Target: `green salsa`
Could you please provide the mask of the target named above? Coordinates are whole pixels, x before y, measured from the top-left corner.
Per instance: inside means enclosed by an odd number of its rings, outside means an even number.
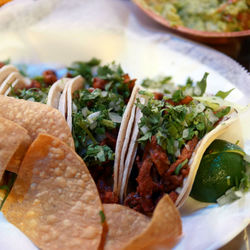
[[[227,32],[240,31],[250,29],[250,0],[191,0],[193,1],[185,0],[141,0],[146,7],[149,8],[169,21],[172,26],[184,26],[193,29],[202,31],[223,32]]]

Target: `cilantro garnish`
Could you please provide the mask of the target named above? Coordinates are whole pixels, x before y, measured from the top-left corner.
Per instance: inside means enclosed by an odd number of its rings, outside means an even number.
[[[99,214],[101,218],[101,223],[103,224],[105,222],[106,218],[104,213],[101,209],[101,211],[99,211]]]
[[[222,117],[229,113],[231,107],[226,107],[214,114],[213,110],[209,107],[195,99],[184,105],[175,105],[170,104],[164,98],[161,100],[155,100],[153,96],[142,93],[148,97],[147,104],[142,104],[138,98],[136,105],[140,108],[143,115],[139,122],[140,136],[138,140],[139,144],[145,145],[147,141],[150,141],[152,136],[156,136],[157,142],[168,154],[173,161],[180,153],[180,151],[184,144],[195,136],[201,138],[206,134],[213,129],[217,121]],[[174,92],[170,98],[177,103],[185,97],[181,89]],[[182,167],[180,164],[176,171],[179,172]]]
[[[100,60],[95,58],[92,58],[90,61],[84,62],[81,61],[75,62],[69,67],[68,68],[69,73],[74,77],[80,75],[85,78],[87,84],[90,85],[91,85],[92,79],[94,76],[94,71],[95,67],[99,66],[100,62]]]
[[[85,160],[88,165],[98,164],[106,161],[115,159],[113,149],[106,145],[99,145],[106,138],[106,132],[112,133],[113,129],[119,129],[120,125],[120,121],[112,120],[110,114],[117,114],[117,116],[122,117],[125,106],[125,101],[121,95],[110,92],[97,89],[91,92],[85,89],[76,92],[73,99],[75,110],[73,113],[73,136],[77,153]]]
[[[44,105],[47,101],[47,99],[48,93],[50,88],[48,86],[47,88],[43,88],[39,89],[38,88],[24,89],[20,89],[16,90],[12,89],[10,93],[10,96],[20,99],[28,100],[30,101],[44,103]]]
[[[100,146],[102,145],[94,145],[92,144],[88,146],[84,160],[92,165],[96,164],[94,163],[99,163],[104,162],[108,160],[114,160],[114,153],[111,148],[106,145]]]
[[[199,87],[200,91],[201,92],[194,95],[198,96],[201,96],[205,93],[207,85],[207,78],[209,74],[206,72],[200,82],[199,80],[197,83],[197,87]]]
[[[225,99],[234,89],[234,88],[230,90],[225,92],[221,91],[218,91],[215,96],[219,97],[223,99]]]

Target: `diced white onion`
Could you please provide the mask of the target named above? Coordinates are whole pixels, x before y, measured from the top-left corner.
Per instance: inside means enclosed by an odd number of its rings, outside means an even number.
[[[30,101],[35,102],[35,99],[32,97],[31,96],[30,98],[26,100]]]
[[[198,96],[201,95],[201,90],[197,85],[194,89],[194,94]]]
[[[98,112],[95,112],[91,114],[87,117],[87,121],[91,124],[95,122],[93,121],[96,121],[101,112],[100,111],[96,111]]]
[[[108,94],[108,92],[106,91],[102,91],[101,94],[102,97],[106,97]]]
[[[185,144],[185,148],[188,150],[190,150],[190,146],[187,144]]]
[[[196,112],[199,113],[203,112],[205,109],[205,105],[201,103],[200,103],[198,104],[197,104],[196,108]]]
[[[86,107],[85,106],[82,110],[82,115],[85,117],[87,117],[88,113],[88,108]]]
[[[193,94],[193,89],[191,88],[186,88],[184,92],[184,95],[187,96],[192,96]]]
[[[175,153],[175,156],[178,157],[180,156],[180,149],[178,148]]]
[[[178,148],[179,144],[178,140],[174,140],[174,147],[177,148]]]
[[[74,102],[72,105],[72,108],[73,112],[77,112],[77,107]]]
[[[113,122],[117,123],[121,123],[122,119],[122,117],[118,114],[113,112],[109,112],[109,117]]]
[[[213,124],[219,120],[219,118],[215,116],[215,115],[211,109],[207,109],[205,112],[206,115],[210,122],[212,122],[212,124]]]
[[[97,122],[95,120],[94,122],[90,124],[89,128],[92,130],[96,128],[97,124]]]
[[[144,125],[145,126],[141,127],[141,132],[142,130],[143,134],[146,134],[148,132],[149,128],[148,127]]]
[[[188,137],[189,133],[189,129],[188,128],[183,130],[183,135],[182,136],[184,139]]]

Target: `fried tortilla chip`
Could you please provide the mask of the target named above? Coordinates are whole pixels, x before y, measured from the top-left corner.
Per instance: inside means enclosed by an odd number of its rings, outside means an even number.
[[[13,172],[17,173],[18,171],[19,166],[22,159],[31,142],[31,139],[26,129],[23,128],[17,124],[9,120],[0,117],[0,181],[6,169]]]
[[[127,243],[131,239],[136,235],[141,234],[143,230],[147,227],[150,221],[150,218],[129,208],[128,207],[116,204],[104,204],[104,211],[109,230],[108,231],[104,248],[105,250],[109,250],[122,249]]]
[[[69,128],[64,118],[59,111],[44,104],[22,100],[10,97],[0,96],[0,116],[1,116],[14,122],[25,128],[28,132],[33,141],[39,133],[47,133],[56,137],[66,143],[74,149],[74,142]]]
[[[41,249],[98,249],[103,231],[100,214],[103,209],[95,184],[86,166],[82,160],[73,150],[60,140],[52,136],[45,134],[40,134],[30,147],[26,154],[21,166],[15,183],[3,207],[3,212],[8,220],[22,231]]]
[[[126,250],[133,250],[135,249],[140,250],[164,249],[170,249],[177,243],[180,238],[182,234],[182,225],[180,215],[174,204],[167,194],[159,202],[156,207],[151,221],[142,233],[136,236],[132,239],[129,242],[123,249]]]

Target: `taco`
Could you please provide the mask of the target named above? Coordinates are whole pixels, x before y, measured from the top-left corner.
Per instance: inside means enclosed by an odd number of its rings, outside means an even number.
[[[200,161],[206,147],[221,133],[235,121],[232,116],[233,107],[216,104],[213,100],[220,97],[210,98],[210,102],[200,97],[205,93],[207,73],[202,80],[194,86],[188,82],[186,86],[181,87],[165,94],[140,91],[135,104],[136,108],[135,115],[130,117],[134,124],[133,132],[128,147],[124,147],[121,154],[126,156],[119,164],[124,167],[123,174],[119,176],[119,193],[120,201],[126,205],[136,210],[145,214],[151,214],[154,210],[155,206],[164,194],[168,193],[171,198],[178,207],[182,205],[188,196]]]
[[[117,186],[119,170],[118,167],[119,159],[123,146],[126,135],[125,132],[129,125],[129,120],[138,88],[135,84],[135,80],[131,80],[129,76],[123,72],[119,65],[112,64],[112,65],[99,66],[97,70],[97,74],[85,82],[89,88],[82,88],[83,84],[80,75],[76,81],[71,81],[67,87],[66,93],[67,111],[67,121],[70,128],[72,128],[72,133],[74,138],[76,151],[84,160],[90,171],[97,185],[102,201],[108,203],[117,202]],[[126,132],[130,133],[131,129]]]

